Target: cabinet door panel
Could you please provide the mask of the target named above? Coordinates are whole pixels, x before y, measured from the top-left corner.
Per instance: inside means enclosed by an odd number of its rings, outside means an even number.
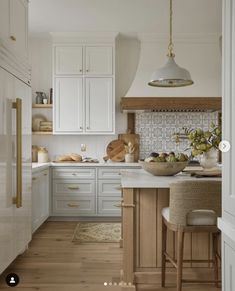
[[[90,46],[86,47],[86,74],[95,75],[111,75],[113,71],[112,56],[112,47],[104,47],[100,46],[94,47],[88,47]]]
[[[82,78],[62,77],[60,78],[56,78],[55,83],[54,118],[55,118],[54,123],[55,128],[54,129],[55,133],[75,133],[82,131],[83,99],[82,95],[83,93],[82,86]]]
[[[235,274],[235,251],[230,245],[225,242],[224,243],[224,265],[223,263],[224,271],[223,290],[230,291],[231,291],[235,290],[235,280],[234,282]]]
[[[77,74],[75,75],[82,74],[83,70],[83,61],[82,63],[83,58],[82,51],[82,47],[68,47],[64,46],[62,47],[58,46],[60,47],[55,47],[55,74],[60,75],[64,75],[68,74],[72,75]]]
[[[113,93],[112,78],[87,78],[86,81],[86,132],[95,133],[113,133],[113,128],[114,113],[113,104],[114,106]]]
[[[235,35],[234,31],[235,25],[233,18],[235,14],[235,8],[234,1],[229,0],[227,1],[223,1],[224,5],[224,18],[223,45],[224,49],[223,60],[223,114],[222,112],[223,120],[223,140],[229,141],[231,145],[231,150],[224,153],[222,158],[223,162],[223,209],[223,215],[233,223],[235,223],[235,181],[234,177],[235,169],[235,156],[234,152],[235,144],[235,114],[234,116],[235,108],[235,88],[233,84],[235,76],[235,64],[233,58],[235,47]]]
[[[27,37],[28,31],[28,18],[27,5],[26,1],[22,0],[10,0],[10,33],[9,37],[11,42],[11,46],[17,54],[18,54],[22,57],[27,57],[28,43],[27,39],[29,38]]]
[[[106,197],[99,197],[98,210],[99,215],[106,216],[121,216],[121,198],[117,196],[118,197],[110,197],[112,198]]]
[[[1,0],[0,3],[0,38],[5,41],[8,39],[9,33],[9,16],[10,18],[9,11],[9,0]]]

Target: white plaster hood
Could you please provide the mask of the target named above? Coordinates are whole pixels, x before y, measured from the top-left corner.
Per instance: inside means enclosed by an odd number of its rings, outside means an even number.
[[[140,42],[140,55],[136,73],[132,83],[125,97],[208,97],[214,97],[221,96],[221,57],[219,41],[220,36],[216,34],[189,34],[175,35],[173,40],[174,42],[174,51],[176,55],[175,60],[178,65],[190,71],[194,84],[188,87],[174,88],[160,88],[148,86],[148,82],[153,72],[158,68],[163,66],[167,60],[166,53],[167,55],[168,37],[169,36],[161,34],[139,34],[138,38]]]

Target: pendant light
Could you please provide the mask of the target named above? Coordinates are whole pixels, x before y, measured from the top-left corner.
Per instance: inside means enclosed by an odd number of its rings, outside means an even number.
[[[191,85],[193,84],[189,71],[183,68],[179,67],[176,63],[174,59],[175,55],[173,52],[172,30],[172,17],[173,13],[172,4],[172,0],[170,0],[170,35],[168,49],[168,60],[164,67],[162,67],[155,71],[152,75],[152,77],[148,85],[156,87],[179,87]]]

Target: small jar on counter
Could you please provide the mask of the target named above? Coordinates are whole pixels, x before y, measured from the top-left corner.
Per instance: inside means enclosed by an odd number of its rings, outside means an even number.
[[[38,152],[38,163],[47,163],[49,160],[48,156],[48,152],[46,148],[44,147],[39,147]]]
[[[32,145],[32,162],[37,162],[38,160],[38,146],[34,145]]]

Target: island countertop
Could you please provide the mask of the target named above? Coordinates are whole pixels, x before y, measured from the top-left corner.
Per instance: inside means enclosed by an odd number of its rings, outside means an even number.
[[[169,188],[169,185],[174,182],[189,180],[195,179],[199,179],[200,178],[191,177],[190,174],[184,173],[180,173],[174,176],[154,176],[151,174],[142,169],[131,169],[127,170],[122,170],[121,173],[121,182],[122,188]],[[216,180],[220,181],[221,179],[222,178],[218,178],[212,177],[214,178],[201,178],[204,180]]]

